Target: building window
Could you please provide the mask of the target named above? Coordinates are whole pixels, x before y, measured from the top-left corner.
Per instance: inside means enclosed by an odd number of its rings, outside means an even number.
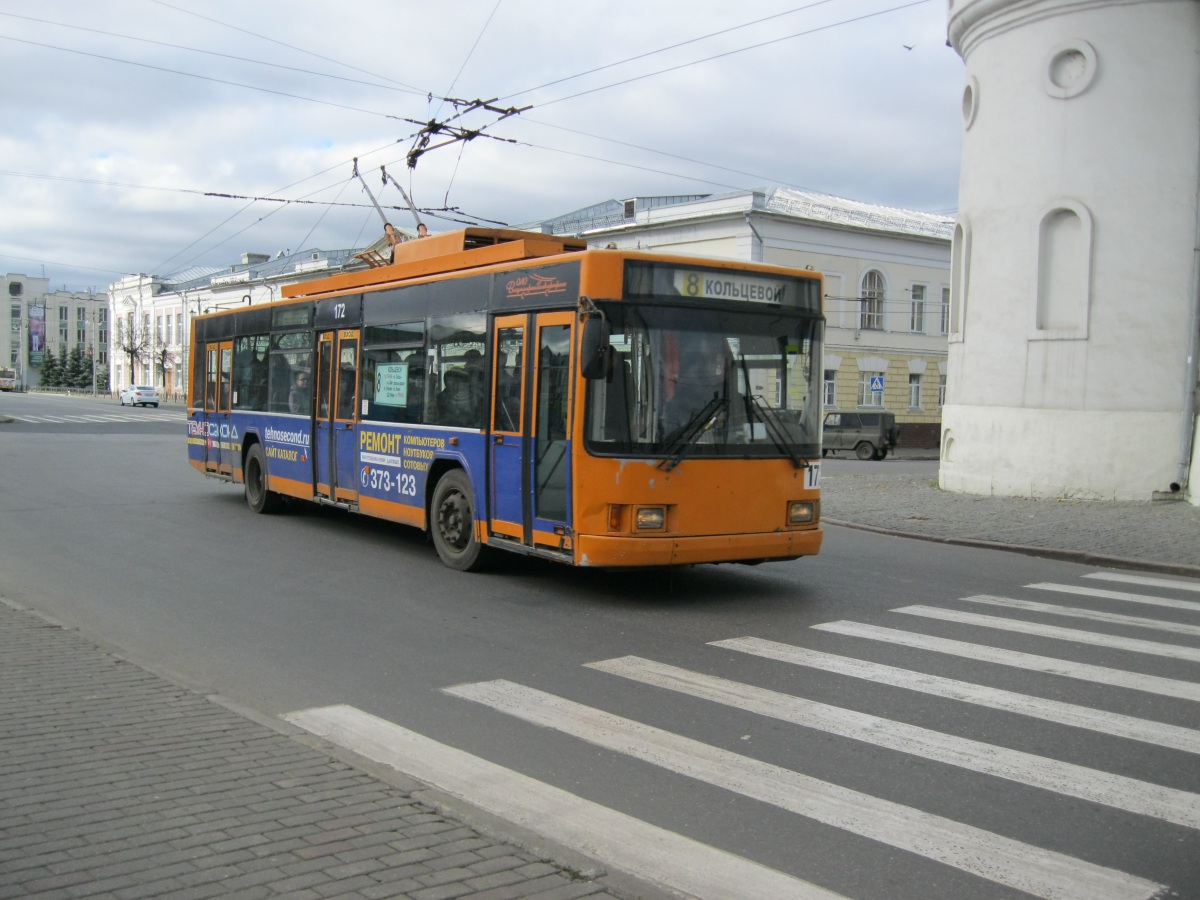
[[[938,394],[938,405],[939,409],[945,405],[946,395],[946,375],[940,375]]]
[[[921,408],[921,389],[922,375],[918,373],[909,373],[909,406],[912,410]]]
[[[163,344],[163,318],[161,315],[155,317],[155,344]]]
[[[825,407],[832,408],[836,408],[836,383],[837,371],[833,369],[824,370],[823,395],[823,402]]]
[[[940,311],[940,323],[939,328],[940,334],[945,335],[949,333],[950,317],[950,287],[943,287]]]
[[[76,342],[79,347],[85,348],[87,339],[86,332],[86,325],[81,325],[77,327],[76,336]]]
[[[862,371],[860,375],[859,384],[859,407],[883,407],[883,372]]]
[[[925,333],[925,286],[913,284],[911,288],[910,317],[910,331],[916,333]]]
[[[165,343],[172,343],[173,327],[173,318],[172,314],[167,314],[165,318]]]
[[[883,330],[883,324],[884,280],[882,274],[877,270],[871,270],[863,277],[860,304],[859,330]]]

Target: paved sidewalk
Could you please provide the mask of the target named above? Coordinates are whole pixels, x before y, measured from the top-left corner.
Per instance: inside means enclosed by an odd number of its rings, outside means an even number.
[[[253,898],[406,897],[416,900],[617,897],[603,872],[584,877],[462,824],[426,803],[420,786],[398,777],[385,779],[309,745],[312,741],[258,722],[136,666],[33,613],[0,604],[0,898],[165,897],[189,900],[217,897]]]
[[[933,540],[980,546],[996,546],[1093,564],[1110,565],[1200,577],[1200,508],[1181,501],[1128,502],[985,497],[941,491],[937,486],[936,467],[925,476],[889,471],[888,463],[863,465],[863,474],[822,473],[822,520],[829,525],[847,525]]]

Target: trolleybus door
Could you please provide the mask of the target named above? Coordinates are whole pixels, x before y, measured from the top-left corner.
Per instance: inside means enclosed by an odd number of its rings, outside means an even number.
[[[232,341],[207,344],[206,351],[204,401],[205,439],[205,471],[233,474],[235,454],[235,439],[230,422],[232,359]],[[240,439],[238,439],[236,449],[240,449]]]
[[[573,312],[557,312],[497,319],[495,337],[497,375],[492,416],[492,532],[520,539],[524,543],[565,549],[570,546],[571,469],[570,465],[571,335]],[[518,405],[516,422],[512,419],[512,404],[501,404],[505,361],[516,370]]]
[[[523,501],[529,494],[523,448],[525,389],[523,359],[528,316],[498,317],[495,323],[493,357],[495,370],[491,424],[490,467],[491,475],[490,530],[495,533],[527,542],[525,505]]]
[[[313,450],[315,493],[331,499],[349,501],[357,500],[358,374],[359,330],[340,330],[320,333],[318,348],[317,401]]]

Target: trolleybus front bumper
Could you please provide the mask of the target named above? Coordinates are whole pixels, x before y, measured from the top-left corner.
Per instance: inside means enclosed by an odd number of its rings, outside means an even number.
[[[631,537],[581,534],[576,536],[576,558],[580,566],[615,568],[630,567],[685,565],[705,563],[738,562],[750,563],[789,559],[818,553],[823,539],[822,529],[814,529],[767,533],[678,537],[666,535],[659,537]]]

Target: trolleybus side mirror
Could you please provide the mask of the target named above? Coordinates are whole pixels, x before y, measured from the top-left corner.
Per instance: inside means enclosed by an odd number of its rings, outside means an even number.
[[[599,315],[593,315],[585,319],[583,324],[580,354],[580,372],[585,379],[597,379],[607,377],[609,350],[610,327],[607,319]]]

